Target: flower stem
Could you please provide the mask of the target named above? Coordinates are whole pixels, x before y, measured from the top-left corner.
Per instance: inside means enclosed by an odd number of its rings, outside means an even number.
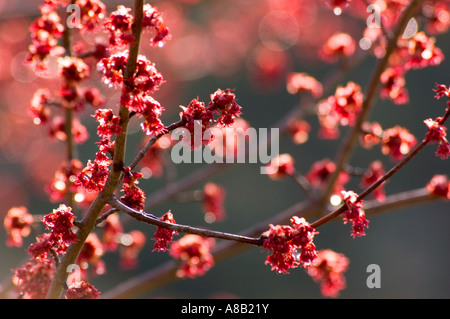
[[[129,118],[129,112],[125,105],[121,105],[119,112],[121,120],[122,133],[118,135],[115,144],[115,148],[112,167],[105,186],[95,199],[87,211],[81,223],[81,226],[77,234],[77,241],[69,246],[56,271],[54,278],[47,294],[47,299],[55,299],[60,298],[68,274],[66,270],[69,265],[74,264],[84,244],[86,239],[95,227],[97,220],[108,200],[118,186],[122,172],[125,155],[127,130]],[[124,89],[129,77],[133,76],[136,69],[137,58],[139,53],[140,37],[142,29],[143,11],[143,0],[135,0],[135,18],[133,26],[133,35],[135,40],[130,46],[128,59],[126,69],[124,76]]]

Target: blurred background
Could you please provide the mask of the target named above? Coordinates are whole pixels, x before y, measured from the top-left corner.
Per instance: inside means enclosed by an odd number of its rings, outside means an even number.
[[[173,37],[163,48],[152,48],[144,39],[141,52],[154,62],[167,81],[154,96],[166,109],[162,118],[166,125],[178,119],[179,105],[187,105],[194,97],[206,102],[217,88],[233,88],[242,108],[243,118],[254,128],[269,128],[299,103],[298,97],[286,92],[286,77],[289,72],[306,72],[322,82],[340,65],[322,61],[316,52],[334,32],[341,31],[351,34],[357,43],[363,34],[367,13],[361,1],[355,1],[354,6],[338,16],[319,1],[291,0],[168,0],[150,2],[162,12]],[[321,227],[315,241],[318,250],[329,248],[346,255],[351,261],[346,275],[347,287],[341,294],[341,298],[450,298],[450,234],[448,230],[450,219],[448,201],[435,203],[407,208],[372,217],[365,237],[353,239],[350,235],[350,226],[337,221]],[[0,219],[12,206],[26,206],[31,213],[41,215],[49,213],[60,204],[49,202],[45,188],[65,155],[65,143],[50,138],[45,130],[33,124],[27,110],[33,93],[40,87],[56,88],[59,80],[53,75],[40,79],[23,64],[30,41],[29,25],[39,14],[40,0],[12,1],[0,0]],[[220,296],[243,298],[321,298],[319,287],[301,268],[293,269],[289,275],[276,274],[264,263],[266,256],[260,248],[251,248],[216,265],[202,277],[176,281],[142,296],[146,298],[208,298]],[[206,223],[199,203],[181,203],[169,202],[157,207],[152,213],[160,217],[170,208],[177,222],[229,232],[239,232],[278,213],[304,198],[302,191],[292,180],[273,181],[259,173],[260,164],[237,164],[208,179],[226,188],[226,220],[213,224]],[[422,120],[441,116],[446,102],[434,99],[435,82],[449,85],[450,61],[444,60],[440,66],[409,72],[406,78],[411,103],[397,106],[391,101],[379,99],[370,119],[380,122],[384,129],[399,124],[406,127],[420,140],[427,130]],[[105,254],[106,274],[90,280],[103,293],[120,283],[170,259],[168,254],[151,252],[154,227],[131,222],[124,226],[126,231],[138,229],[147,234],[147,243],[140,254],[138,268],[131,270],[120,269],[118,253]],[[436,146],[429,146],[384,186],[388,195],[422,187],[436,174],[450,174],[449,164],[434,155]],[[335,157],[339,147],[338,140],[322,140],[318,138],[319,125],[316,117],[308,116],[311,128],[308,142],[297,146],[288,136],[280,139],[280,153],[290,153],[295,159],[295,168],[305,174],[316,160]],[[23,264],[27,257],[24,249],[34,240],[29,236],[21,249],[0,245],[0,283],[6,283],[11,276],[11,270]],[[90,135],[88,141],[76,147],[82,164],[95,157],[97,139],[92,109],[87,108],[83,118]],[[370,55],[339,83],[344,85],[350,80],[359,84],[365,90],[377,60]],[[354,166],[366,167],[373,159],[381,159],[387,168],[396,164],[376,147],[371,150],[357,148],[351,161]],[[104,86],[95,70],[90,80],[106,98],[106,107],[117,107],[118,91]],[[127,157],[131,161],[144,137],[136,121],[131,128]],[[381,289],[371,289],[366,286],[367,268],[372,263],[381,267]],[[163,177],[144,180],[139,185],[146,193],[149,202],[153,193],[165,186]],[[183,164],[176,167],[178,179],[203,167],[197,164]],[[445,55],[450,51],[449,34],[438,34],[435,42]],[[118,3],[133,7],[133,1],[107,1],[108,12],[114,11]],[[83,35],[82,40],[91,43],[103,34]],[[3,227],[0,231],[0,242],[5,242],[6,235]],[[356,54],[364,53],[357,45]],[[202,189],[203,182],[193,189]]]

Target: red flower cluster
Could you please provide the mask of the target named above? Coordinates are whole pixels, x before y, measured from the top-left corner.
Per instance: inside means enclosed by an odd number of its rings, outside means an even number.
[[[299,94],[305,92],[310,92],[314,98],[318,98],[322,95],[323,91],[322,84],[313,77],[305,73],[295,73],[293,72],[287,75],[287,83],[286,87],[289,94]]]
[[[235,95],[230,88],[224,91],[219,88],[216,92],[210,95],[211,100],[206,108],[204,102],[202,102],[197,99],[193,99],[187,107],[181,106],[180,119],[183,123],[187,123],[183,127],[188,130],[191,140],[189,141],[192,149],[193,149],[198,145],[207,145],[213,140],[214,136],[211,133],[209,137],[204,136],[205,131],[209,129],[214,122],[217,122],[219,127],[233,126],[235,118],[241,116],[241,107],[236,103]],[[201,125],[201,136],[196,136],[197,130],[195,130],[196,124],[197,123]],[[219,114],[219,118],[215,121],[214,114]]]
[[[171,256],[181,261],[180,267],[176,273],[177,277],[183,278],[187,277],[192,278],[203,275],[214,265],[214,261],[211,250],[215,244],[215,240],[212,238],[207,238],[197,235],[189,234],[184,236],[179,240],[172,243],[169,252]]]
[[[423,32],[418,32],[410,39],[400,39],[398,42],[399,47],[396,52],[399,59],[398,61],[400,65],[403,65],[404,70],[417,69],[421,69],[426,67],[439,65],[444,60],[444,56],[441,50],[435,46],[435,39],[429,37]]]
[[[334,62],[341,58],[346,58],[351,57],[354,53],[356,49],[356,45],[354,40],[349,34],[345,33],[336,33],[330,37],[321,49],[319,53],[322,59],[327,62]]]
[[[267,257],[265,264],[271,264],[271,269],[281,273],[288,273],[289,268],[296,268],[300,265],[307,267],[313,262],[317,255],[313,241],[314,235],[318,233],[309,224],[305,219],[295,216],[290,219],[292,227],[287,225],[269,225],[270,229],[262,235],[266,237],[263,244],[264,248],[272,251],[272,254]]]
[[[101,258],[104,254],[103,246],[96,233],[90,233],[87,238],[77,258],[76,263],[80,266],[81,270],[81,278],[87,278],[88,274],[88,269],[90,265],[92,266],[94,275],[100,275],[105,273],[105,263]]]
[[[216,221],[222,221],[225,216],[225,210],[224,205],[225,197],[226,193],[224,188],[214,183],[211,182],[204,185],[203,191],[202,206],[204,214],[205,222],[212,223]]]
[[[122,187],[122,191],[125,194],[120,198],[122,202],[131,208],[141,211],[144,209],[145,199],[146,199],[145,194],[143,190],[136,186],[139,182],[138,179],[143,177],[143,174],[136,172],[131,171],[130,167],[125,167],[123,175]]]
[[[380,143],[382,138],[383,132],[382,126],[377,122],[369,122],[365,121],[367,122],[362,123],[361,129],[362,133],[360,137],[360,145],[365,148],[369,149],[376,145]]]
[[[268,165],[267,163],[266,170],[268,175],[271,179],[276,180],[282,179],[288,176],[295,174],[294,159],[290,154],[284,153],[286,154],[281,154],[272,159]]]
[[[14,270],[14,274],[12,280],[13,283],[16,287],[20,297],[26,299],[41,299],[45,298],[54,276],[55,268],[53,263],[36,260],[31,260],[22,266]]]
[[[79,25],[74,26],[78,28],[83,32],[89,32],[97,30],[101,25],[101,23],[105,16],[106,12],[106,7],[102,1],[98,0],[77,0],[73,3],[80,8]],[[78,22],[75,19],[74,23]]]
[[[117,214],[111,214],[105,220],[102,228],[103,232],[102,237],[102,241],[103,247],[105,251],[114,251],[117,249],[120,236],[123,234],[123,230],[122,225]]]
[[[351,235],[354,237],[360,237],[365,236],[365,232],[364,228],[368,227],[369,221],[366,219],[364,210],[362,209],[363,203],[358,200],[358,195],[352,191],[342,191],[342,196],[346,206],[347,206],[347,210],[344,213],[345,217],[344,218],[344,225],[348,222],[352,222],[352,231]]]
[[[107,155],[105,151],[101,150],[97,152],[96,157],[94,161],[89,160],[86,167],[78,174],[77,178],[76,185],[81,185],[89,192],[97,191],[101,191],[106,183],[109,173],[109,166],[112,162]]]
[[[155,143],[148,151],[143,158],[140,163],[142,169],[141,172],[145,172],[146,177],[153,177],[157,178],[162,176],[164,169],[164,151],[168,149],[172,144],[172,139],[168,136],[161,136]],[[148,140],[144,140],[141,146],[145,145]]]
[[[69,162],[64,161],[60,166],[58,170],[54,174],[54,176],[50,183],[46,186],[46,191],[49,195],[52,202],[57,202],[62,201],[67,198],[67,193],[75,194],[76,202],[82,202],[86,199],[84,189],[78,185],[75,184],[78,175],[81,171],[83,167],[81,161],[74,159]]]
[[[386,155],[390,155],[392,159],[397,160],[402,159],[404,155],[408,154],[417,142],[415,136],[410,133],[407,129],[400,126],[393,126],[395,127],[384,130],[383,136],[381,142],[381,149],[382,153]]]
[[[164,21],[160,12],[154,7],[149,4],[144,4],[144,16],[142,26],[144,32],[149,31],[153,36],[150,43],[153,45],[162,46],[164,45],[165,41],[169,40],[171,36],[170,35],[169,30]]]
[[[61,204],[58,208],[53,210],[53,212],[43,217],[43,222],[48,230],[50,228],[50,232],[49,241],[51,246],[56,246],[56,252],[61,253],[65,253],[68,246],[76,240],[76,235],[73,231],[73,223],[75,216],[72,212],[72,208],[65,205]]]
[[[153,251],[167,251],[168,249],[168,245],[172,242],[173,236],[177,234],[177,232],[166,228],[160,227],[158,227],[154,235],[155,242]],[[174,224],[176,223],[170,210],[160,218],[160,220],[166,222]]]
[[[23,243],[22,238],[28,236],[31,231],[30,227],[34,220],[33,216],[29,213],[26,207],[21,206],[19,207],[13,207],[9,209],[4,219],[4,227],[7,234],[6,245],[9,246],[21,247]]]
[[[132,33],[132,25],[134,18],[130,13],[131,9],[126,7],[122,5],[117,6],[117,10],[111,13],[109,19],[106,20],[104,24],[105,28],[110,32],[109,44],[113,46],[119,46],[117,47],[125,46],[134,41]]]
[[[114,114],[113,110],[109,109],[98,109],[93,116],[99,124],[97,128],[97,135],[105,139],[110,140],[114,134],[119,134],[122,132],[122,128],[120,125],[120,117],[115,115]]]
[[[323,159],[314,163],[309,171],[305,176],[307,180],[313,187],[318,188],[322,188],[326,187],[328,180],[333,173],[336,169],[335,163],[328,159]],[[334,193],[339,194],[343,189],[344,185],[348,182],[350,178],[348,172],[342,171],[339,176],[335,186]]]
[[[142,125],[143,130],[147,135],[164,133],[164,126],[161,121],[160,118],[164,109],[158,102],[149,95],[156,91],[164,81],[163,77],[157,70],[154,64],[149,61],[146,57],[142,55],[138,57],[136,71],[134,75],[129,77],[122,93],[121,98],[121,103],[127,107],[131,112],[135,112],[139,117],[143,117],[145,121]],[[99,60],[98,67],[103,73],[103,80],[106,85],[116,87],[123,86],[124,76],[128,58],[128,52],[124,51]]]
[[[388,98],[394,101],[395,104],[405,104],[409,102],[409,93],[406,87],[406,83],[404,75],[404,70],[399,67],[389,67],[380,75],[380,80],[383,85],[380,92],[381,98]]]
[[[294,120],[296,119],[289,121],[287,129],[288,130],[288,134],[291,136],[292,140],[295,144],[302,144],[307,142],[309,138],[309,133],[311,129],[311,125],[306,121],[302,120]]]
[[[450,144],[447,139],[446,127],[442,123],[442,118],[437,118],[436,120],[428,119],[423,122],[428,126],[428,131],[426,135],[425,139],[433,143],[438,143],[438,148],[435,154],[442,159],[447,159],[450,155]]]
[[[235,118],[241,116],[241,107],[237,104],[235,96],[231,89],[222,90],[218,88],[214,93],[210,95],[211,100],[208,104],[208,108],[210,112],[216,113],[220,115],[216,121],[218,125],[223,127],[232,126]]]
[[[100,296],[100,294],[96,288],[92,285],[83,281],[81,281],[78,287],[70,287],[67,291],[65,295],[65,299],[98,299]]]
[[[144,246],[146,242],[146,236],[141,231],[137,230],[133,230],[128,233],[123,235],[121,240],[122,246],[120,252],[120,264],[121,268],[126,269],[135,269],[138,265],[138,256]]]
[[[63,47],[58,46],[58,40],[62,35],[64,31],[64,27],[61,21],[60,17],[56,11],[58,5],[50,3],[46,3],[40,7],[41,15],[30,25],[30,31],[32,38],[28,55],[25,62],[29,64],[39,72],[46,70],[45,60],[48,55],[56,56],[64,51]]]
[[[318,251],[318,256],[306,270],[306,271],[312,278],[315,282],[319,282],[322,295],[326,297],[331,297],[335,298],[339,296],[340,291],[346,288],[346,281],[344,275],[348,268],[349,262],[348,258],[342,254],[337,253],[329,249]]]
[[[336,9],[337,8],[341,9],[346,7],[350,4],[352,0],[322,0],[322,3],[323,1],[325,5],[332,9]]]
[[[132,27],[134,22],[134,18],[130,13],[131,9],[127,8],[123,5],[119,5],[116,11],[112,12],[108,20],[103,24],[110,33],[109,43],[113,46],[120,47],[125,46],[133,42],[134,38],[132,34]],[[149,4],[145,4],[143,9],[144,11],[144,16],[142,24],[143,31],[150,31],[153,35],[151,42],[152,45],[162,46],[166,40],[170,38],[169,30],[164,21],[160,12]]]
[[[338,126],[350,126],[354,125],[356,118],[361,110],[363,102],[363,94],[359,85],[353,82],[348,82],[345,87],[340,86],[336,89],[335,94],[329,97],[325,100],[320,101],[318,105],[318,117],[321,128],[320,135],[322,138],[333,139],[339,136]]]
[[[42,88],[37,90],[34,94],[31,100],[29,108],[29,113],[33,119],[33,123],[37,125],[44,124],[48,123],[51,114],[51,110],[48,105],[49,100],[51,96],[50,90]]]
[[[383,176],[384,176],[385,172],[382,161],[377,160],[370,163],[368,170],[363,174],[360,185],[361,188],[366,188],[370,186],[377,181]],[[384,202],[386,197],[384,189],[381,184],[373,191],[372,196],[380,202]]]
[[[428,183],[426,186],[427,191],[431,194],[435,196],[443,197],[444,198],[450,200],[450,181],[446,175],[439,174],[434,176],[433,177]]]
[[[450,4],[446,1],[434,1],[432,5],[428,5],[423,7],[423,14],[428,20],[425,27],[428,33],[434,35],[446,32],[450,26]]]

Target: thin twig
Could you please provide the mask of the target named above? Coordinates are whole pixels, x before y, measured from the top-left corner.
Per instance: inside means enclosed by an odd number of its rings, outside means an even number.
[[[137,211],[131,208],[124,204],[115,197],[111,195],[109,202],[110,205],[118,210],[127,214],[139,221],[152,225],[169,229],[181,233],[194,234],[206,237],[229,240],[252,245],[261,246],[263,242],[262,237],[255,238],[246,236],[239,235],[217,231],[200,228],[184,225],[178,224],[174,224],[162,221],[154,216],[146,213]]]
[[[389,58],[396,48],[398,39],[402,34],[409,20],[417,8],[424,0],[413,0],[405,10],[397,26],[393,36],[388,43],[384,57],[380,60],[370,81],[361,110],[352,129],[349,132],[339,152],[335,161],[336,169],[331,176],[326,189],[323,194],[322,203],[328,202],[340,174],[350,158],[351,154],[357,143],[363,121],[365,121],[373,107],[380,83],[380,76],[384,71],[388,64]]]

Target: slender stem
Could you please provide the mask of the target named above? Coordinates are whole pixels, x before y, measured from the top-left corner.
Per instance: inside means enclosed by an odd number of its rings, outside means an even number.
[[[130,279],[118,285],[109,291],[102,293],[102,297],[106,299],[111,299],[136,298],[143,294],[158,288],[178,279],[176,272],[178,265],[175,260],[171,260],[166,263]],[[425,188],[412,190],[387,196],[385,202],[380,202],[376,200],[372,200],[365,203],[365,211],[367,215],[371,215],[389,211],[408,207],[412,205],[417,205],[439,200],[439,197],[430,196]],[[307,218],[312,215],[316,215],[318,207],[313,205],[309,205],[299,202],[269,219],[261,222],[242,232],[242,236],[257,236],[267,230],[267,225],[272,224],[282,224],[288,222],[289,218],[295,215]],[[233,241],[221,241],[216,247],[212,253],[216,263],[242,252],[252,247],[252,246]]]
[[[74,158],[74,152],[75,154],[72,128],[73,130],[73,109],[71,105],[69,105],[64,109],[65,115],[65,126],[66,142],[66,149],[67,169],[69,170],[71,167],[71,162]],[[72,55],[71,46],[71,42],[70,35],[71,37],[70,27],[65,27],[63,34],[63,46],[65,50],[65,54],[68,58]],[[71,184],[71,180],[67,179],[66,184],[66,192],[67,202],[68,206],[73,207],[74,201],[73,197],[73,193],[70,188]],[[73,1],[70,2],[73,3]]]
[[[179,121],[177,122],[172,124],[166,127],[165,126],[164,132],[154,136],[150,139],[147,143],[139,152],[136,156],[132,163],[128,166],[133,170],[134,169],[145,156],[145,155],[148,151],[156,142],[159,138],[168,133],[176,129],[185,125],[187,123],[184,121]]]
[[[389,59],[397,46],[397,41],[402,34],[409,20],[417,8],[424,0],[413,0],[405,10],[396,28],[394,33],[387,46],[385,55],[380,61],[374,73],[371,78],[363,104],[361,111],[356,120],[354,127],[349,132],[339,152],[335,162],[336,166],[336,170],[330,178],[327,188],[324,192],[322,199],[323,204],[327,202],[333,191],[336,183],[341,172],[347,163],[357,143],[362,124],[368,116],[374,104],[380,83],[380,76],[384,71],[388,64]]]
[[[68,247],[67,251],[60,263],[56,271],[54,278],[47,294],[47,299],[53,299],[60,298],[68,274],[66,270],[68,266],[75,263],[76,259],[84,244],[86,239],[94,228],[97,220],[107,201],[119,184],[122,172],[125,155],[127,130],[129,118],[129,112],[125,105],[121,105],[119,112],[122,130],[122,133],[118,135],[115,144],[115,148],[112,167],[105,185],[88,209],[81,223],[77,236],[77,241]],[[139,49],[143,17],[143,0],[136,0],[135,3],[134,21],[132,29],[134,41],[130,46],[128,59],[124,77],[124,84],[123,91],[130,77],[134,75]]]
[[[237,242],[260,246],[262,245],[263,241],[262,237],[254,238],[251,237],[216,231],[179,224],[174,224],[162,221],[154,216],[146,213],[137,211],[131,208],[119,201],[116,197],[112,196],[109,201],[109,204],[113,207],[129,215],[139,221],[144,222],[148,224],[157,226],[172,230],[177,232],[190,234],[194,234],[202,236],[235,241]]]
[[[410,161],[431,141],[426,137],[408,154],[398,163],[375,182],[358,195],[358,201],[359,201],[365,198],[370,194],[378,187],[383,183],[390,178],[395,174]],[[311,226],[316,228],[324,224],[333,219],[348,209],[345,204],[340,207],[334,211],[311,224]],[[450,115],[450,107],[447,109],[445,114],[442,118],[440,124],[443,125]]]

